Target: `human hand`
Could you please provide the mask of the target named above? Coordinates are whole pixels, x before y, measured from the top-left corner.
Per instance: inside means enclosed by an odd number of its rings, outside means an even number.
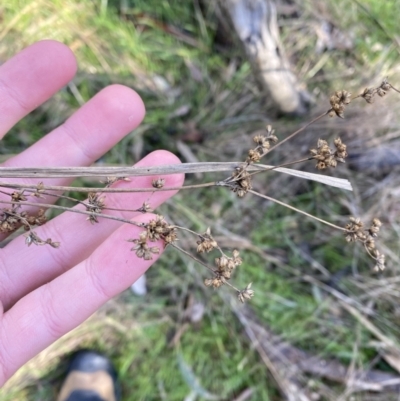
[[[58,249],[47,246],[32,246],[28,248],[22,235],[13,240],[0,251],[0,385],[4,384],[23,364],[60,337],[84,321],[109,299],[130,286],[135,281],[152,265],[159,255],[155,255],[153,260],[138,259],[126,239],[139,237],[140,228],[106,219],[101,220],[99,225],[93,226],[80,214],[66,212],[34,230],[43,238],[49,238],[62,244]],[[76,112],[64,123],[21,154],[6,161],[3,166],[15,167],[64,166],[77,166],[90,165],[139,124],[146,113],[141,99],[132,89],[119,85],[112,85],[102,90]],[[0,67],[0,139],[15,124],[36,107],[45,101],[72,79],[76,71],[76,61],[70,50],[62,44],[54,41],[41,41],[27,48]],[[106,198],[107,207],[122,209],[139,208],[148,197],[148,193],[110,194]],[[145,166],[180,163],[174,155],[165,151],[156,151],[144,158],[136,165]],[[122,187],[149,188],[154,177],[137,177],[128,182],[117,182],[114,186]],[[177,191],[155,192],[151,199],[151,207],[155,208]],[[183,181],[182,175],[163,176],[166,180],[165,186],[179,187]],[[56,185],[68,185],[69,179],[50,179],[45,184]],[[106,212],[126,218],[134,217],[133,213],[110,211]],[[146,214],[135,217],[135,221],[149,221],[153,216]],[[0,194],[0,199],[9,200],[6,195]],[[37,180],[24,180],[38,185]],[[161,249],[163,244],[154,243]]]

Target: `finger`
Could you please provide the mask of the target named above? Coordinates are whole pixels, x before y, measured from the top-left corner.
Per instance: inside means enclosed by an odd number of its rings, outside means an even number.
[[[6,310],[12,306],[17,300],[41,285],[52,280],[89,256],[99,244],[105,240],[122,223],[102,218],[98,224],[93,225],[88,222],[86,216],[66,212],[42,226],[33,230],[43,239],[50,238],[54,241],[60,242],[61,246],[57,249],[47,246],[40,247],[36,246],[27,247],[24,243],[25,236],[17,238],[7,245],[4,249],[0,249],[0,260],[8,262],[0,271],[0,297]],[[117,187],[144,188],[149,188],[149,192],[141,193],[107,194],[105,199],[106,207],[122,209],[139,209],[146,200],[154,210],[157,207],[168,198],[174,195],[177,191],[163,191],[152,193],[153,189],[151,183],[155,177],[149,176],[145,177],[137,177],[128,182],[118,182]],[[164,151],[156,151],[149,155],[135,166],[144,166],[180,163],[179,159],[171,153]],[[183,175],[170,175],[165,177],[165,187],[177,187],[183,184]],[[104,210],[104,213],[128,219],[140,213]],[[84,206],[76,206],[83,211]]]
[[[126,135],[138,126],[144,117],[145,109],[142,101],[138,94],[129,88],[121,85],[113,85],[104,89],[84,105],[63,124],[21,154],[5,162],[3,166],[16,167],[27,166],[31,167],[38,166],[69,166],[90,165],[110,149]],[[71,181],[70,179],[48,179],[50,180],[40,180],[49,185],[65,185]],[[38,183],[39,179],[9,179],[4,181],[18,183]],[[0,200],[11,200],[5,195],[0,193]],[[31,206],[23,209],[28,212],[34,210]],[[48,202],[53,203],[55,198],[50,198]],[[3,233],[0,239],[5,238]]]
[[[4,165],[9,167],[28,166],[36,167],[43,166],[74,166],[91,164],[111,148],[126,135],[138,126],[144,117],[145,111],[144,105],[139,95],[128,87],[116,84],[107,87],[97,94],[70,117],[67,121],[20,154],[8,160]],[[54,182],[60,180],[48,180]]]
[[[2,138],[9,129],[30,112],[48,99],[70,81],[76,73],[76,63],[75,58],[71,50],[63,44],[52,40],[45,40],[36,43],[28,47],[0,66],[0,138]]]
[[[159,256],[155,254],[153,260],[138,259],[134,252],[130,251],[132,244],[125,241],[130,238],[137,238],[142,229],[129,225],[124,225],[114,232],[110,238],[106,241],[87,259],[61,276],[37,289],[22,299],[7,312],[3,316],[0,326],[0,385],[4,383],[16,370],[30,359],[57,339],[80,324],[92,314],[110,298],[127,288],[143,274]],[[161,254],[163,247],[161,240],[150,244],[159,247]],[[148,221],[151,217],[147,215],[141,215],[139,221]]]

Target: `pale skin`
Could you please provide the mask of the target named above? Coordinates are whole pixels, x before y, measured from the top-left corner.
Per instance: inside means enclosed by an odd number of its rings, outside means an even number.
[[[0,250],[0,386],[4,384],[21,366],[60,337],[80,324],[108,300],[127,288],[143,274],[157,259],[157,255],[150,261],[139,259],[130,250],[133,244],[125,240],[137,237],[142,229],[111,220],[102,220],[99,224],[91,225],[84,215],[66,212],[35,230],[41,238],[49,238],[62,244],[58,249],[47,246],[26,246],[24,236],[18,237]],[[28,149],[7,161],[3,166],[18,167],[59,166],[85,166],[90,165],[141,123],[145,113],[145,108],[138,94],[131,89],[121,85],[112,85],[99,92],[62,124]],[[21,119],[52,96],[72,79],[77,69],[75,57],[67,46],[54,41],[41,41],[30,46],[0,66],[0,139]],[[137,209],[149,198],[149,193],[107,194],[106,206],[121,209]],[[177,157],[168,152],[160,150],[150,154],[139,162],[140,166],[179,163]],[[127,182],[119,182],[113,185],[120,187],[150,188],[153,177],[139,177]],[[176,191],[153,193],[150,203],[153,209],[173,195]],[[140,221],[147,221],[155,216],[112,211],[114,215]],[[182,185],[184,177],[180,175],[163,176],[166,180],[165,186],[174,187]],[[53,185],[68,185],[68,179],[53,179],[45,182]],[[151,243],[163,250],[163,243]],[[23,180],[36,185],[37,180]],[[10,199],[4,195],[0,194],[0,199]],[[52,198],[47,198],[45,203],[50,203]]]

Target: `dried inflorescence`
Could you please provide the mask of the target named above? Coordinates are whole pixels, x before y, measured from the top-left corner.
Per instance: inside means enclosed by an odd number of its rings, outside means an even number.
[[[11,195],[11,199],[13,202],[17,202],[26,201],[27,199],[28,198],[24,195],[24,191],[13,191]]]
[[[256,144],[257,144],[256,148],[248,150],[248,157],[246,161],[249,164],[260,161],[261,158],[267,153],[271,146],[271,144],[275,144],[279,139],[274,135],[275,130],[272,129],[271,125],[266,126],[266,135],[256,135],[253,139]]]
[[[0,211],[0,232],[8,234],[16,230],[22,226],[24,230],[28,232],[25,239],[25,243],[29,246],[33,244],[38,245],[49,245],[55,248],[59,247],[60,243],[54,241],[50,238],[43,240],[37,233],[32,230],[34,226],[40,226],[46,223],[47,219],[45,214],[45,210],[41,207],[36,213],[22,210],[22,205],[19,203],[27,201],[29,195],[30,196],[41,198],[43,197],[44,187],[43,183],[38,183],[36,190],[26,195],[23,190],[19,191],[15,191],[10,194],[11,201],[14,202],[10,208],[5,208]]]
[[[136,245],[131,248],[131,250],[136,252],[136,256],[145,260],[150,260],[153,258],[152,254],[159,254],[160,250],[158,247],[150,247],[147,242],[148,242],[148,232],[144,231],[140,234],[138,239],[132,239],[128,240],[128,242],[132,242]]]
[[[345,90],[340,90],[342,91],[336,91],[330,98],[331,109],[330,109],[328,114],[332,117],[336,115],[341,118],[344,118],[344,114],[345,106],[347,106],[351,101],[351,93],[350,93]]]
[[[159,247],[154,246],[154,247],[149,246],[147,242],[154,242],[158,240],[163,240],[165,245],[166,246],[173,243],[177,240],[177,231],[175,226],[169,225],[161,215],[157,215],[155,219],[150,220],[149,222],[143,226],[147,229],[141,232],[138,239],[129,239],[128,242],[132,242],[136,245],[130,249],[133,251],[135,251],[137,256],[146,260],[151,260],[154,254],[158,254],[160,251]]]
[[[214,238],[211,236],[211,232],[210,228],[207,228],[206,232],[200,235],[199,234],[199,239],[197,242],[197,251],[198,253],[202,253],[204,252],[208,253],[212,250],[218,247],[218,245]]]
[[[106,177],[106,179],[104,183],[106,184],[105,187],[107,188],[111,187],[114,183],[121,181],[129,182],[131,180],[127,177],[122,177],[108,176],[110,177]]]
[[[153,209],[152,209],[150,204],[149,204],[146,200],[143,204],[137,211],[143,213],[149,213],[153,212]]]
[[[310,152],[313,158],[317,160],[316,168],[319,170],[323,170],[332,167],[336,167],[338,161],[343,163],[346,161],[344,160],[348,155],[347,150],[347,146],[342,142],[340,138],[334,139],[334,143],[336,150],[330,148],[327,141],[319,139],[317,144],[317,148],[310,149]]]
[[[214,277],[206,279],[204,282],[207,287],[219,288],[229,280],[234,269],[238,266],[242,264],[242,259],[240,258],[239,251],[235,250],[232,253],[232,257],[229,257],[224,254],[220,257],[215,259],[215,264],[217,268],[213,269]],[[250,289],[252,284],[250,282],[244,290],[237,290],[238,295],[238,299],[242,302],[249,300],[253,297],[254,291]]]
[[[388,81],[386,77],[382,82],[379,87],[375,88],[366,88],[360,96],[366,100],[366,102],[372,104],[374,101],[374,97],[376,94],[381,97],[384,97],[388,91],[392,88],[391,84]]]
[[[159,189],[163,187],[165,183],[165,179],[161,178],[157,178],[159,179],[153,179],[152,182],[152,186],[157,189]]]
[[[174,243],[177,239],[177,231],[175,226],[169,225],[162,215],[157,215],[155,219],[150,220],[150,222],[146,225],[147,231],[147,236],[150,241],[164,240],[165,246]]]
[[[232,174],[232,178],[234,182],[231,188],[232,191],[237,194],[237,196],[241,198],[251,189],[252,189],[252,185],[251,176],[247,170],[247,166],[245,165],[243,166],[237,167]]]
[[[9,209],[11,208],[6,208],[1,211],[0,218],[0,231],[3,233],[9,233],[14,231],[18,228],[20,221],[19,217],[16,211],[17,210]]]
[[[21,215],[21,223],[26,231],[30,230],[33,226],[40,226],[44,224],[47,220],[44,209],[39,209],[36,215],[30,214],[30,215],[26,212],[25,211],[21,212],[20,217]]]
[[[10,233],[14,231],[22,225],[26,231],[30,230],[34,226],[38,226],[42,225],[46,222],[46,218],[44,209],[40,209],[36,214],[30,214],[25,211],[19,211],[19,206],[14,204],[12,208],[6,208],[0,211],[0,232],[5,233]]]
[[[215,259],[215,264],[217,268],[213,270],[215,277],[205,280],[205,286],[212,286],[215,288],[219,287],[231,278],[231,274],[236,267],[242,264],[242,260],[238,251],[234,250],[231,258],[223,254],[219,257]]]
[[[241,290],[238,295],[238,299],[243,303],[247,302],[246,301],[251,299],[254,295],[254,291],[252,290],[251,289],[252,283],[249,283],[244,290]]]
[[[27,235],[26,233],[25,243],[29,246],[33,244],[38,245],[49,245],[54,248],[59,248],[60,244],[61,243],[52,241],[51,238],[49,238],[45,240],[41,239],[34,231],[30,231]]]
[[[37,184],[36,189],[33,193],[29,194],[37,198],[43,198],[44,186],[43,182],[41,182]]]
[[[91,213],[101,213],[105,206],[105,196],[100,196],[100,195],[96,193],[90,192],[88,195],[88,199],[86,205],[86,210]],[[98,219],[96,215],[92,214],[86,219],[89,220],[92,224],[97,223],[98,223]]]
[[[385,269],[385,255],[380,252],[376,247],[375,241],[378,236],[379,231],[382,224],[378,218],[374,218],[369,228],[365,229],[363,223],[360,218],[350,217],[350,221],[345,227],[345,237],[347,242],[361,242],[369,255],[375,260],[374,271],[381,271]]]

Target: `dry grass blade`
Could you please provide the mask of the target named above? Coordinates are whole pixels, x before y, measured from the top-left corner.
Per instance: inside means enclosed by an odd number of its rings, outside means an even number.
[[[340,304],[352,315],[369,331],[377,338],[383,343],[384,352],[383,353],[383,358],[396,370],[400,373],[400,366],[399,362],[400,356],[400,345],[395,341],[388,337],[377,328],[373,323],[360,313],[357,309],[350,305],[344,302],[339,300]]]
[[[198,163],[185,163],[177,165],[171,165],[144,167],[44,167],[20,168],[0,167],[0,177],[5,178],[52,178],[75,177],[105,177],[109,176],[118,177],[126,177],[173,174],[194,174],[212,172],[221,172],[230,171],[244,164],[241,162],[200,162]],[[352,191],[352,186],[348,180],[280,167],[259,164],[261,165],[253,165],[248,167],[248,171],[272,170],[291,175],[296,177],[316,181],[331,186]]]

